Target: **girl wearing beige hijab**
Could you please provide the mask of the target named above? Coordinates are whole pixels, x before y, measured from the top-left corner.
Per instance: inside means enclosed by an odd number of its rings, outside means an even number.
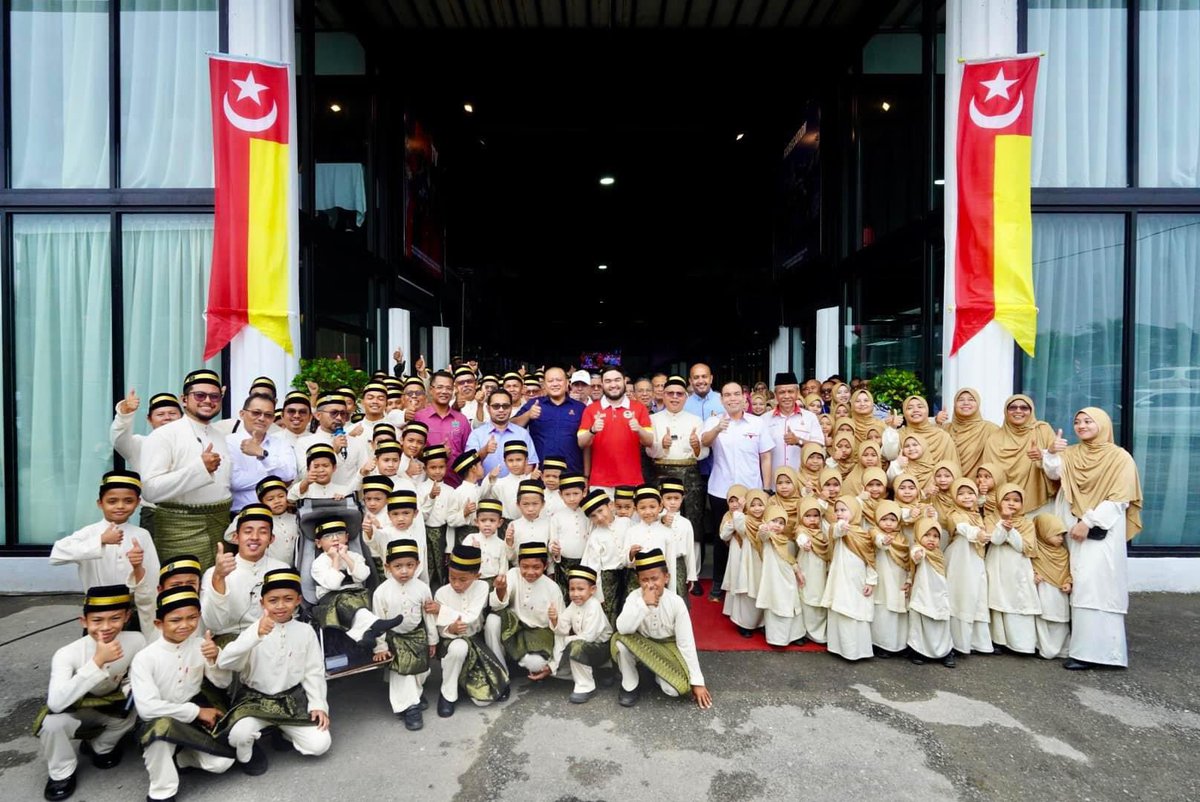
[[[1070,606],[1069,599],[1072,583],[1068,550],[1065,543],[1067,527],[1056,514],[1042,513],[1033,520],[1038,542],[1038,550],[1033,559],[1035,581],[1043,610],[1037,620],[1038,654],[1045,659],[1054,659],[1067,656],[1067,646],[1070,633]]]
[[[910,589],[910,574],[912,566],[910,555],[910,542],[905,536],[901,526],[899,506],[894,502],[884,500],[876,507],[876,522],[870,533],[875,547],[878,582],[874,596],[875,608],[871,624],[871,633],[876,656],[886,658],[903,652],[906,647],[908,634],[907,594]]]
[[[828,609],[827,644],[829,652],[851,661],[873,657],[871,627],[875,606],[872,596],[878,583],[876,550],[872,536],[861,526],[861,507],[855,496],[838,497],[834,505],[835,521],[831,529],[834,551],[821,604]]]
[[[992,639],[995,644],[1021,654],[1035,654],[1037,646],[1036,621],[1042,610],[1035,583],[1031,558],[1037,553],[1037,539],[1032,520],[1023,514],[1024,504],[1022,487],[1009,482],[998,489],[1000,520],[993,532],[986,559]]]
[[[828,531],[822,520],[822,510],[817,497],[811,496],[801,499],[798,510],[799,518],[796,530],[797,562],[801,572],[800,594],[804,627],[809,639],[819,643],[826,643],[827,611],[821,604],[826,584],[829,563],[832,558],[833,542]]]
[[[1105,411],[1090,407],[1077,412],[1072,425],[1080,443],[1048,454],[1044,462],[1048,477],[1062,479],[1055,510],[1068,527],[1070,564],[1074,582],[1070,596],[1072,631],[1065,669],[1079,670],[1098,664],[1125,667],[1128,663],[1125,628],[1128,599],[1126,572],[1126,543],[1141,531],[1142,492],[1137,467],[1132,457],[1113,442],[1112,423]],[[1055,450],[1066,442],[1058,439]]]
[[[951,460],[961,465],[956,446],[948,432],[930,420],[928,403],[923,397],[914,395],[905,399],[902,406],[904,425],[900,432],[901,442],[906,434],[918,434],[923,438],[926,445],[927,457],[932,464],[947,460]]]
[[[975,475],[975,470],[983,461],[984,448],[988,439],[999,429],[997,425],[982,418],[980,410],[981,404],[981,395],[973,388],[963,388],[955,395],[953,419],[944,427],[955,444],[963,476],[971,477]]]
[[[762,489],[752,489],[745,493],[744,510],[744,536],[737,574],[731,581],[731,591],[726,594],[723,611],[738,628],[743,637],[751,637],[754,630],[762,626],[762,614],[755,603],[761,577],[764,546],[761,529],[768,501],[768,495]]]
[[[947,576],[949,581],[951,617],[950,626],[955,652],[965,655],[975,652],[990,654],[994,651],[990,629],[990,614],[988,594],[988,578],[985,558],[987,545],[990,541],[992,528],[986,524],[978,506],[978,492],[971,479],[961,478],[952,483],[951,493],[956,507],[949,517],[951,542],[945,551]]]
[[[737,585],[740,572],[740,566],[745,550],[750,548],[746,538],[746,524],[744,508],[749,487],[735,483],[726,491],[727,510],[719,526],[718,534],[722,541],[728,544],[729,554],[726,563],[726,569],[719,588],[725,592],[723,612],[728,616],[734,589]],[[714,586],[717,581],[714,576]]]
[[[1016,394],[1008,398],[1005,404],[1005,420],[1003,425],[989,436],[984,448],[983,462],[994,463],[1004,474],[1007,481],[1019,485],[1025,500],[1024,507],[1030,519],[1041,512],[1054,512],[1048,505],[1057,491],[1057,483],[1050,480],[1043,471],[1043,454],[1056,443],[1055,431],[1046,423],[1036,419],[1034,401],[1025,394]]]
[[[881,431],[881,440],[879,446],[885,459],[894,459],[899,451],[899,437],[895,429],[883,425],[883,421],[875,416],[875,402],[872,394],[864,387],[852,392],[850,404],[850,416],[854,429],[856,441],[861,444],[869,440],[871,431],[877,429]]]
[[[908,644],[911,662],[918,664],[931,660],[941,661],[945,667],[954,668],[956,664],[950,628],[951,609],[946,558],[940,548],[940,533],[936,520],[926,517],[918,522],[913,531],[916,539],[911,548],[911,557],[914,566],[912,587],[908,616]]]
[[[788,511],[773,500],[766,511],[760,533],[764,542],[762,572],[755,604],[763,613],[766,640],[770,645],[782,647],[803,639],[805,635],[804,622],[800,600],[799,579],[801,572],[797,565],[794,528],[788,525]],[[776,472],[776,479],[787,478],[782,472]],[[786,492],[795,493],[790,485]],[[784,490],[777,487],[777,494]]]

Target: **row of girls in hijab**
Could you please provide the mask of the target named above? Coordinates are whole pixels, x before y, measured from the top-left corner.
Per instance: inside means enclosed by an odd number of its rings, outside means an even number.
[[[915,662],[939,661],[952,668],[956,655],[1010,653],[1062,659],[1069,670],[1128,665],[1124,621],[1127,610],[1126,542],[1140,532],[1141,488],[1133,457],[1114,443],[1110,417],[1098,408],[1082,408],[1071,421],[1075,443],[1037,417],[1034,401],[1022,393],[1008,398],[1001,426],[981,418],[978,391],[960,389],[944,422],[930,419],[927,401],[916,396],[905,399],[901,415],[879,417],[869,390],[855,389],[848,398],[849,414],[834,420],[825,444],[805,443],[798,468],[779,467],[769,479],[773,492],[734,486],[719,535],[730,545],[730,557],[723,580],[724,611],[747,638],[759,627],[776,647],[811,639],[848,660],[906,654]]]

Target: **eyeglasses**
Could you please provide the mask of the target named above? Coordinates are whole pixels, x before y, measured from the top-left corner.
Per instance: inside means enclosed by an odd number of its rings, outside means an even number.
[[[489,408],[497,410],[502,410],[509,409],[513,406],[511,404],[500,403],[502,404],[488,404]]]
[[[193,399],[199,402],[210,401],[215,403],[220,401],[222,398],[222,392],[209,393],[196,391],[191,391],[190,394]]]
[[[1024,404],[1017,403],[1019,404],[1012,404],[1007,407],[1007,410],[1012,411],[1023,411],[1028,412],[1033,409],[1028,405]]]
[[[322,413],[332,417],[339,418],[337,417],[344,418],[349,414],[347,410],[342,409],[340,410],[322,410]]]
[[[411,398],[419,398],[425,395],[425,393],[421,391],[410,391],[404,393],[405,396]]]
[[[667,397],[683,397],[687,394],[682,391],[665,391],[664,394]]]
[[[301,416],[309,413],[309,409],[305,407],[296,407],[292,408],[284,408],[284,414],[290,416]]]
[[[262,419],[274,415],[273,411],[249,410],[244,410],[242,412],[253,419]]]

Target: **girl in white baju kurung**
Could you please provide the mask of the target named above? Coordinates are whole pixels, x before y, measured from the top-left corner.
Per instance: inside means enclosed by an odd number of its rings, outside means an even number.
[[[985,560],[987,544],[991,541],[991,532],[995,527],[986,527],[978,507],[978,497],[975,486],[969,479],[962,478],[955,481],[952,487],[956,508],[950,515],[951,541],[946,553],[946,572],[950,594],[950,627],[955,651],[964,655],[974,652],[989,654],[993,652],[990,624],[987,569]]]
[[[742,507],[748,489],[744,485],[734,484],[727,492],[728,509],[721,522],[718,534],[722,541],[728,544],[729,552],[724,575],[720,580],[720,590],[725,592],[722,613],[729,616],[734,601],[732,597],[740,570],[740,565],[743,555],[745,536],[745,517]],[[714,576],[714,584],[718,581]]]
[[[1056,504],[1060,516],[1069,528],[1068,545],[1073,583],[1071,595],[1072,632],[1065,669],[1078,670],[1097,664],[1126,667],[1128,662],[1125,629],[1128,595],[1126,572],[1126,543],[1141,531],[1142,494],[1136,465],[1130,455],[1113,443],[1111,419],[1098,408],[1086,408],[1075,415],[1074,429],[1081,442],[1057,453],[1043,452],[1043,465],[1049,478],[1060,478],[1062,483]],[[1054,444],[1056,452],[1063,443],[1060,437]]]
[[[829,564],[833,553],[833,544],[822,522],[821,510],[817,498],[809,497],[801,500],[799,507],[799,523],[796,530],[797,560],[801,573],[799,578],[800,584],[801,606],[805,629],[810,640],[824,644],[827,639],[827,610],[822,604]]]
[[[1042,612],[1036,622],[1039,655],[1047,660],[1067,656],[1067,646],[1070,634],[1070,606],[1069,597],[1071,586],[1069,555],[1065,542],[1067,527],[1057,515],[1042,513],[1033,520],[1038,541],[1038,549],[1032,560]]]
[[[863,506],[863,518],[865,527],[874,527],[877,519],[877,508],[881,502],[887,500],[887,488],[888,482],[885,471],[881,468],[876,467],[865,470],[862,478],[864,485],[863,490],[857,494]]]
[[[756,605],[763,613],[767,644],[781,647],[804,638],[805,633],[800,594],[793,525],[789,524],[787,510],[780,504],[772,503],[765,514],[759,537],[764,541],[762,575]],[[788,493],[795,493],[795,483],[787,473],[795,474],[788,467],[776,472],[776,490],[780,494],[780,479]]]
[[[871,622],[871,633],[877,656],[886,657],[902,652],[906,649],[908,634],[907,609],[907,594],[911,587],[910,573],[912,568],[909,542],[901,532],[898,507],[894,502],[884,501],[879,504],[877,524],[870,532],[876,551],[876,567],[878,583],[874,596],[875,608]]]
[[[930,660],[939,660],[947,667],[953,668],[956,664],[950,628],[950,596],[945,559],[940,547],[940,530],[934,518],[923,518],[914,527],[915,542],[910,553],[914,564],[913,583],[908,615],[908,645],[911,651],[910,660],[918,665]]]
[[[764,490],[748,490],[745,495],[744,534],[737,574],[733,578],[731,591],[726,596],[727,603],[725,611],[744,637],[750,637],[753,631],[763,625],[763,614],[755,604],[761,579],[764,547],[759,532],[766,509],[767,495]]]
[[[1012,651],[1025,654],[1035,654],[1037,645],[1036,617],[1041,614],[1041,605],[1035,585],[1031,558],[1037,551],[1036,534],[1031,520],[1022,515],[1024,490],[1013,482],[999,487],[998,494],[1001,519],[993,531],[991,545],[986,559],[993,642]]]
[[[834,547],[822,603],[828,610],[827,640],[828,650],[848,660],[857,660],[873,656],[871,626],[875,605],[871,597],[878,582],[875,547],[872,536],[861,527],[861,505],[855,497],[844,497],[837,500],[834,505],[836,519],[831,529]]]

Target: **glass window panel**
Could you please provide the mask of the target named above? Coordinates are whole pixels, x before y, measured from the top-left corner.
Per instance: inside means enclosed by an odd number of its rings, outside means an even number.
[[[102,473],[112,467],[109,428],[113,416],[112,395],[111,286],[109,217],[98,215],[21,215],[13,218],[13,299],[15,367],[16,465],[19,541],[28,544],[48,544],[97,518],[95,491]]]
[[[1027,29],[1027,51],[1047,53],[1040,66],[1034,116],[1033,185],[1043,187],[1126,187],[1126,100],[1127,6],[1125,0],[1028,0]]]
[[[125,386],[136,389],[141,398],[146,399],[158,392],[180,393],[182,378],[190,371],[203,366],[220,371],[219,356],[206,363],[202,359],[205,336],[204,312],[207,302],[213,235],[213,219],[210,214],[191,215],[127,215],[122,218],[122,277]],[[135,430],[142,434],[149,431],[145,418],[139,415]]]
[[[108,0],[12,0],[10,20],[11,70],[12,185],[16,188],[93,188],[109,186],[109,71]]]
[[[211,122],[206,51],[217,51],[219,41],[217,0],[120,0],[121,145],[121,185],[127,187],[209,187],[213,185]]]
[[[1085,406],[1099,406],[1111,415],[1118,440],[1123,419],[1119,405],[1121,386],[1121,348],[1123,324],[1124,223],[1123,215],[1073,214],[1035,214],[1033,218],[1033,269],[1036,297],[1039,310],[1034,359],[1023,356],[1023,391],[1034,399],[1038,418],[1069,432],[1074,413]]]
[[[1139,186],[1200,188],[1200,90],[1200,0],[1141,0],[1139,14]]]
[[[1200,495],[1194,491],[1195,477],[1200,470],[1200,271],[1200,215],[1143,215],[1138,218],[1133,445],[1142,480],[1144,500],[1143,532],[1134,543],[1141,545],[1200,545]]]

